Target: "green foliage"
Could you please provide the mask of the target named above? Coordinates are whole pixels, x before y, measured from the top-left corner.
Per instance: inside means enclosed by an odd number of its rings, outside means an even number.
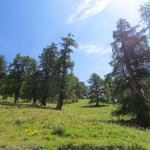
[[[27,72],[23,81],[22,84],[20,91],[21,98],[24,99],[30,99],[28,100],[34,99],[38,97],[37,95],[38,91],[38,83],[39,85],[38,80],[39,82],[38,77],[38,66],[36,61],[32,58],[29,58],[25,61],[27,61],[27,67],[31,68],[27,71]]]
[[[4,56],[0,55],[0,79],[5,75],[7,70],[5,69],[7,69],[7,65],[6,60]]]
[[[146,25],[148,25],[148,29],[149,28],[150,22],[150,3],[148,2],[146,3],[140,7],[140,12],[141,18]]]
[[[87,90],[85,85],[82,81],[81,83],[78,78],[72,74],[69,74],[68,77],[68,82],[66,90],[66,98],[65,102],[69,103],[72,102],[76,102],[79,100],[77,99],[84,98],[87,94]]]
[[[3,97],[3,98],[7,97],[8,94],[7,89],[8,91],[7,85],[8,87],[8,83],[7,80],[8,82],[6,74],[7,72],[7,64],[6,60],[4,56],[0,55],[0,95],[4,96]]]
[[[59,76],[60,74],[59,81],[59,86],[58,103],[56,109],[61,110],[63,105],[64,100],[67,99],[67,91],[68,81],[69,83],[68,78],[69,72],[72,71],[74,65],[71,59],[71,53],[73,52],[73,48],[77,48],[78,46],[75,40],[73,35],[72,34],[68,34],[67,37],[63,37],[62,40],[62,44],[61,42],[62,49],[60,50],[60,54],[58,62],[59,66]]]
[[[53,43],[50,46],[44,49],[43,50],[43,51],[40,57],[39,56],[40,60],[40,88],[42,89],[40,93],[41,93],[41,104],[46,106],[46,101],[49,97],[51,98],[57,95],[56,90],[57,86],[56,81],[57,79],[56,80],[57,73],[56,75],[57,71],[57,64],[58,58],[57,45]]]
[[[95,73],[93,73],[90,78],[88,82],[89,82],[90,86],[89,84],[89,97],[91,100],[92,101],[96,101],[96,106],[100,105],[99,104],[100,99],[101,100],[105,100],[104,84],[103,78],[102,80],[99,76],[100,75],[98,75]]]
[[[9,68],[7,70],[6,62],[4,56],[0,55],[0,94],[3,98],[7,98],[9,96],[14,97],[14,103],[19,105],[19,99],[24,99],[33,100],[33,104],[38,104],[40,101],[42,106],[46,106],[48,100],[54,101],[58,101],[57,109],[61,109],[63,105],[63,102],[74,102],[78,101],[78,98],[83,98],[86,94],[86,88],[83,82],[80,82],[78,78],[73,75],[73,68],[74,64],[71,58],[71,54],[74,48],[77,48],[78,46],[72,34],[68,34],[67,37],[63,37],[61,44],[60,42],[61,49],[58,50],[57,46],[54,42],[49,46],[43,49],[42,53],[39,57],[39,62],[28,56],[22,56],[19,54],[17,54],[12,63],[9,64]]]
[[[115,90],[115,85],[116,85],[112,77],[111,78],[111,74],[107,74],[105,77],[104,84],[104,91],[107,98],[107,102],[111,102],[115,103],[115,91],[114,88]]]
[[[65,101],[69,103],[70,102],[77,102],[78,101],[78,97],[76,93],[77,87],[77,85],[79,82],[78,78],[71,74],[71,75],[68,76],[68,82],[66,92],[66,100]]]
[[[19,103],[19,99],[21,95],[21,89],[23,85],[24,81],[25,83],[26,81],[29,77],[30,76],[32,75],[35,70],[36,62],[34,59],[28,56],[20,56],[20,54],[18,54],[14,59],[12,64],[10,64],[9,69],[10,89],[11,95],[14,95],[14,103]]]
[[[88,88],[85,84],[84,82],[78,81],[76,87],[76,94],[78,97],[78,98],[82,99],[87,98],[88,94]]]
[[[52,135],[65,136],[65,128],[64,128],[60,126],[55,126],[52,132]]]
[[[117,30],[113,32],[113,35],[114,41],[112,44],[113,53],[112,57],[113,59],[111,63],[113,70],[112,74],[111,74],[114,79],[116,85],[115,86],[114,96],[117,98],[122,105],[119,109],[117,114],[128,115],[126,114],[131,114],[136,117],[137,122],[142,126],[149,126],[150,124],[150,105],[148,95],[149,88],[148,85],[146,89],[146,87],[142,82],[148,79],[149,79],[150,73],[149,67],[150,59],[147,54],[149,54],[149,49],[146,35],[144,35],[141,31],[140,34],[137,30],[137,27],[131,27],[129,23],[124,19],[120,19],[117,24]]]

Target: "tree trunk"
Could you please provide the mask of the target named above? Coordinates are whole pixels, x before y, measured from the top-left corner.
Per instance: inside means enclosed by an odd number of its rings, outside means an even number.
[[[115,94],[114,90],[112,94],[111,101],[112,101],[115,106],[116,104],[115,98]]]
[[[7,96],[2,95],[2,99],[4,100],[7,99]]]
[[[17,93],[15,93],[14,98],[14,104],[18,104],[19,106],[19,94]]]
[[[99,105],[99,95],[98,92],[99,94],[98,88],[96,83],[96,105],[94,106],[98,107]]]
[[[35,105],[37,101],[36,97],[34,95],[33,100],[32,106],[33,105]]]
[[[58,102],[56,108],[56,110],[62,110],[63,102],[64,98],[63,100],[63,95],[61,93],[59,96]]]
[[[139,113],[138,115],[137,113],[136,119],[138,124],[143,127],[149,127],[150,125],[150,115],[148,113],[144,114],[145,113]]]
[[[41,106],[45,106],[46,108],[46,97],[43,97],[41,101]]]
[[[97,98],[96,103],[96,105],[94,106],[98,107],[99,105],[99,100]]]
[[[96,97],[96,105],[94,106],[98,107],[99,105],[99,97],[97,92]]]

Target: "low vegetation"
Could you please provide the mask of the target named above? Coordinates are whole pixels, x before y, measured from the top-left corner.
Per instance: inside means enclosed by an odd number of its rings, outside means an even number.
[[[74,150],[91,150],[100,150],[119,149],[123,150],[130,149],[130,150],[134,149],[139,150],[146,149],[148,150],[150,147],[149,138],[150,140],[150,131],[139,127],[127,121],[131,117],[121,118],[113,117],[111,113],[118,107],[111,104],[101,104],[98,108],[90,104],[89,105],[87,100],[81,100],[77,103],[74,103],[65,105],[63,111],[58,111],[54,109],[56,104],[48,104],[47,108],[37,107],[31,107],[30,103],[23,101],[21,101],[19,106],[14,106],[11,99],[10,99],[6,101],[0,100],[0,138],[0,149],[5,150],[58,150],[56,149],[65,150],[69,149]]]

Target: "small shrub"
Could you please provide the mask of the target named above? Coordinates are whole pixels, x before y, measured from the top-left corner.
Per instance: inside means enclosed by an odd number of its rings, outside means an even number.
[[[65,136],[65,131],[66,131],[64,127],[60,126],[56,126],[56,128],[55,126],[52,132],[53,135],[64,136]]]
[[[16,120],[15,123],[15,125],[20,126],[25,123],[23,122],[25,121],[20,120]]]
[[[121,148],[123,147],[113,146],[107,146],[109,147],[105,146],[98,146],[85,144],[81,145],[70,144],[66,146],[59,147],[58,150],[125,150],[123,149]]]
[[[134,145],[130,147],[130,146],[127,148],[128,147],[118,146],[113,145],[115,146],[111,145],[113,146],[98,146],[85,144],[81,145],[70,144],[66,146],[62,146],[57,149],[60,150],[147,150],[141,146],[137,145]]]
[[[6,146],[4,145],[0,145],[0,150],[5,150],[6,148]]]

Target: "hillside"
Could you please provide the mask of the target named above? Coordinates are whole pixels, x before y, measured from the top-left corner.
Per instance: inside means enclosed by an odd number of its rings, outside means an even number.
[[[150,149],[150,131],[133,127],[132,125],[128,126],[125,122],[123,123],[119,122],[117,117],[112,117],[111,113],[115,108],[117,106],[104,104],[100,107],[93,107],[90,105],[88,105],[88,101],[82,100],[77,103],[69,104],[65,105],[63,111],[56,111],[54,108],[54,104],[49,104],[47,108],[30,107],[30,104],[26,102],[21,102],[20,107],[13,106],[10,100],[6,101],[1,100],[0,103],[0,150],[21,150],[25,149],[38,150],[42,149],[47,150],[56,150],[59,146],[66,145],[90,145],[94,147],[103,146],[115,145],[128,147],[132,145],[142,147],[146,149]]]

